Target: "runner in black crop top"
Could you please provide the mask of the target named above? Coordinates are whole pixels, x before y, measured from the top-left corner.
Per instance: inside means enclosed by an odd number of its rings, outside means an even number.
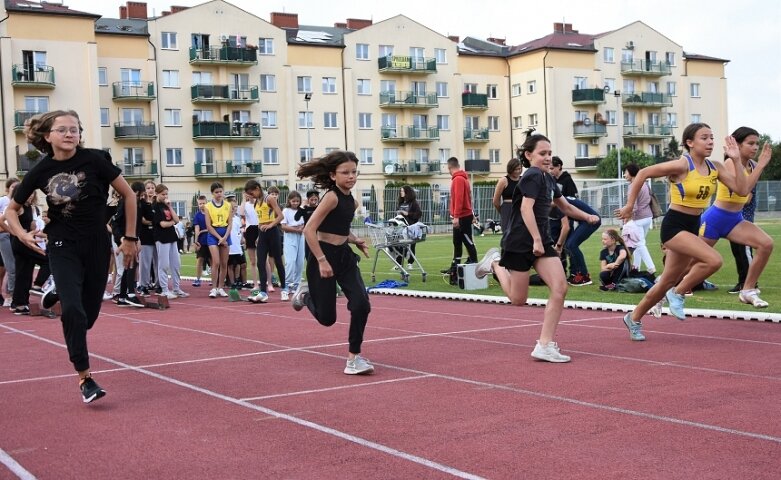
[[[318,229],[321,232],[344,236],[348,236],[350,232],[350,225],[354,216],[356,207],[354,198],[351,193],[345,194],[341,192],[339,188],[335,187],[330,190],[335,193],[337,197],[337,205],[323,220]]]
[[[501,196],[504,201],[512,201],[514,191],[520,180],[520,179],[516,180],[512,180],[509,175],[505,176],[507,180],[507,186],[502,190]]]

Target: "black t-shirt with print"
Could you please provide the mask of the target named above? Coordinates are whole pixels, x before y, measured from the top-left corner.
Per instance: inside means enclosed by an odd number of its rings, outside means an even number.
[[[141,245],[155,245],[153,220],[154,222],[154,202],[149,202],[142,198],[139,202],[139,210],[143,219],[153,223],[147,224],[142,224],[142,228],[138,231],[138,235]]]
[[[614,263],[617,259],[620,253],[624,248],[620,245],[616,245],[612,254],[611,255],[607,248],[602,249],[600,253],[600,261],[604,260],[607,263]]]
[[[154,238],[156,242],[167,243],[175,243],[178,239],[174,226],[166,227],[161,227],[160,222],[164,221],[168,222],[173,219],[171,208],[163,203],[155,202],[153,205],[154,210],[153,225]]]
[[[110,154],[102,150],[79,148],[73,157],[64,161],[58,161],[46,156],[31,168],[15,191],[14,200],[22,205],[37,188],[46,194],[49,222],[44,230],[50,239],[76,239],[89,237],[98,234],[107,234],[106,223],[106,205],[110,183],[120,175],[121,170],[112,163]]]
[[[535,199],[533,210],[537,226],[543,245],[554,244],[551,235],[549,216],[553,199],[561,197],[561,193],[553,177],[548,173],[543,171],[536,167],[531,167],[524,172],[513,194],[512,210],[509,221],[509,228],[504,239],[504,250],[512,252],[530,252],[533,248],[533,239],[523,220],[520,210],[524,198]]]

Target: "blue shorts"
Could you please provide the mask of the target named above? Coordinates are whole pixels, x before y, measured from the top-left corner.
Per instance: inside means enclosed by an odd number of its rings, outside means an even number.
[[[215,237],[210,233],[207,234],[207,246],[219,246],[219,239]],[[224,236],[227,230],[227,227],[213,227],[215,231],[219,234],[220,237]],[[226,245],[230,246],[231,242],[230,235],[226,240]]]
[[[740,223],[744,220],[742,211],[732,212],[725,210],[712,204],[701,216],[701,223],[699,232],[699,236],[713,240],[717,240],[721,238],[726,238],[729,233]]]

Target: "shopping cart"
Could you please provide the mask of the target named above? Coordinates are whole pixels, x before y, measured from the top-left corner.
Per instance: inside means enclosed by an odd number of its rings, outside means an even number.
[[[376,281],[375,271],[380,253],[384,253],[392,262],[395,269],[399,271],[404,282],[408,282],[410,274],[405,265],[415,263],[419,269],[425,283],[427,274],[412,250],[412,246],[425,240],[428,228],[425,224],[419,223],[408,226],[403,222],[396,220],[390,220],[386,225],[376,224],[367,224],[369,234],[372,245],[375,249],[375,256],[371,274],[372,282]],[[397,260],[398,256],[402,258],[401,265]]]

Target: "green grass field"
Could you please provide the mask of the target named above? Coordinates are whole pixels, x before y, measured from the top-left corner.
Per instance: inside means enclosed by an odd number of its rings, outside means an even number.
[[[448,267],[452,256],[452,238],[448,235],[429,235],[426,241],[416,244],[417,256],[427,272],[427,281],[423,282],[420,270],[412,270],[408,289],[456,293],[465,291],[449,284],[447,278],[438,271]],[[715,246],[724,259],[724,267],[709,279],[720,288],[715,291],[698,291],[686,301],[686,307],[733,310],[753,310],[753,307],[740,303],[736,295],[726,293],[738,280],[728,241],[722,240]],[[601,229],[585,242],[582,248],[595,284],[581,287],[570,287],[567,296],[567,300],[574,300],[629,304],[636,304],[641,297],[637,294],[599,291],[598,282],[600,241]],[[781,220],[759,220],[758,224],[775,240],[777,247],[760,279],[761,297],[770,304],[768,312],[781,312],[781,264],[779,260],[781,239]],[[381,252],[376,270],[376,281],[372,283],[371,270],[375,254],[372,248],[369,259],[363,258],[360,265],[367,287],[387,279],[400,280],[400,275],[392,269],[393,263]],[[659,245],[658,226],[648,234],[648,246],[658,270],[661,268],[661,251]],[[479,257],[489,248],[498,246],[500,235],[487,234],[483,237],[475,237]],[[194,275],[195,256],[191,254],[182,255],[182,273],[186,276]],[[466,291],[472,293],[503,296],[503,292],[497,283],[491,278],[488,290]],[[530,287],[530,298],[547,298],[547,287]]]

